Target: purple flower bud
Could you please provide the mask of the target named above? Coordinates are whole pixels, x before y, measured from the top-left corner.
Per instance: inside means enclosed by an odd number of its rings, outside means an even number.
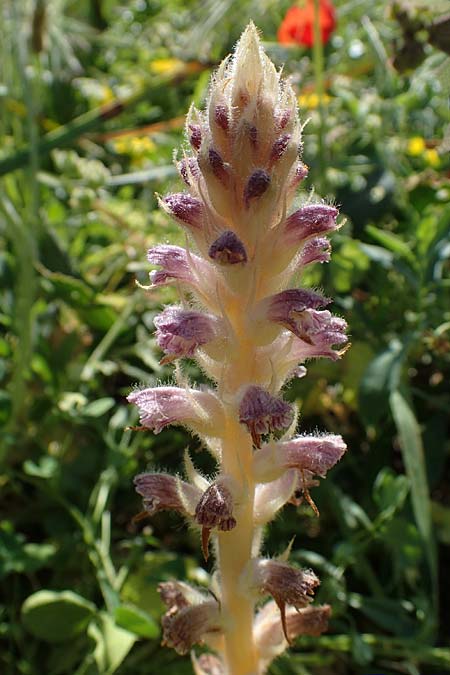
[[[263,169],[258,169],[252,173],[248,179],[244,192],[244,200],[246,208],[248,208],[250,204],[250,200],[261,197],[267,190],[270,184],[270,175]]]
[[[299,162],[296,167],[289,186],[290,190],[294,190],[300,183],[302,181],[308,176],[309,170],[307,166],[303,162]]]
[[[325,306],[331,302],[331,300],[314,291],[307,289],[288,289],[265,299],[258,304],[255,314],[265,316],[268,320],[285,326],[297,335],[299,334],[299,313],[302,317],[305,310]]]
[[[211,599],[200,603],[180,608],[172,608],[162,617],[163,635],[163,644],[174,649],[181,655],[187,654],[194,645],[203,641],[203,638],[209,633],[216,633],[221,631],[220,611],[217,601]]]
[[[198,151],[200,148],[202,140],[202,133],[200,125],[194,124],[189,124],[189,129],[190,133],[189,138],[190,143],[193,148]]]
[[[308,204],[297,210],[286,219],[284,226],[284,238],[287,243],[291,245],[297,244],[305,239],[337,229],[336,219],[339,213],[336,208],[325,204]]]
[[[259,558],[251,561],[251,576],[250,587],[262,595],[271,595],[280,610],[284,635],[289,641],[286,620],[286,605],[290,605],[298,610],[304,608],[312,601],[314,592],[320,583],[316,575],[310,570],[299,570],[284,562],[280,561]]]
[[[195,228],[201,228],[203,224],[204,214],[204,207],[201,201],[187,193],[175,193],[177,194],[168,195],[163,201],[163,205],[167,207],[168,212],[174,217],[182,223],[189,225]]]
[[[222,531],[228,531],[232,529],[236,526],[236,521],[233,515],[233,511],[234,501],[231,493],[224,483],[219,480],[211,484],[203,494],[198,503],[195,512],[195,519],[198,524],[202,526],[202,547],[205,560],[208,560],[208,544],[211,529],[216,528]]]
[[[269,160],[271,163],[279,161],[286,150],[291,139],[291,134],[285,134],[276,140],[272,147]]]
[[[214,175],[219,180],[225,185],[228,181],[229,177],[229,173],[222,158],[218,152],[214,149],[210,147],[208,154],[208,160]]]
[[[279,129],[284,129],[288,123],[291,118],[291,111],[288,109],[276,109],[274,117],[276,123]]]
[[[152,264],[161,266],[163,269],[159,271],[151,271],[150,276],[151,283],[154,287],[161,286],[175,279],[192,286],[196,286],[199,278],[207,280],[209,284],[214,283],[214,268],[208,263],[197,255],[187,252],[185,248],[169,245],[159,245],[149,250],[147,256],[148,261]]]
[[[307,471],[325,478],[326,473],[341,459],[347,448],[341,436],[330,434],[319,436],[299,436],[287,441],[268,444],[254,454],[254,467],[256,480],[272,479],[273,475],[284,471],[289,468],[293,468],[303,471]]]
[[[174,510],[178,512],[182,515],[193,515],[197,503],[201,496],[201,491],[194,486],[180,479],[176,476],[164,473],[144,473],[137,475],[134,479],[135,489],[143,498],[144,509],[151,515],[164,510]]]
[[[331,245],[329,241],[326,237],[319,237],[306,241],[301,251],[299,259],[299,265],[303,267],[316,262],[323,263],[329,262],[331,255]]]
[[[168,355],[168,359],[162,360],[167,362],[175,358],[185,356],[192,356],[198,347],[211,341],[217,337],[219,320],[214,316],[191,310],[185,310],[181,307],[172,306],[167,308],[153,320],[157,328],[156,339],[158,346]]]
[[[247,254],[244,245],[232,230],[225,230],[211,245],[208,254],[210,258],[222,265],[233,265],[239,263],[247,263]]]
[[[228,131],[229,127],[229,123],[228,110],[226,106],[221,104],[215,106],[214,113],[214,120],[219,127],[224,131]]]
[[[258,132],[257,128],[253,125],[248,125],[247,130],[248,128],[248,133],[251,144],[253,148],[256,148],[258,141]]]
[[[252,437],[254,443],[256,447],[260,447],[261,439],[261,435],[286,428],[290,425],[293,419],[293,410],[291,406],[282,399],[271,395],[268,391],[257,385],[250,385],[246,390],[241,400],[239,407],[239,419],[240,423],[245,424]]]
[[[145,389],[133,392],[127,397],[128,401],[138,405],[141,425],[153,430],[156,435],[165,427],[172,424],[185,424],[194,428],[200,426],[208,428],[211,435],[215,427],[220,428],[220,404],[212,392],[189,389],[183,389],[176,387],[160,387]]]
[[[199,166],[196,158],[192,157],[184,157],[177,165],[178,169],[181,177],[187,186],[191,186],[191,177],[198,178],[200,174]]]

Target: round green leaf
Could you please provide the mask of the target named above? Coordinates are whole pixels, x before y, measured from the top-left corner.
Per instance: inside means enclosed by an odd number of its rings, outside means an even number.
[[[39,639],[54,643],[62,642],[70,639],[84,630],[96,609],[94,605],[82,597],[70,591],[58,592],[43,590],[35,593],[27,598],[22,607],[22,620],[27,630]]]
[[[136,607],[128,605],[121,605],[115,611],[115,621],[116,625],[140,637],[153,639],[159,637],[159,627],[152,617],[147,613]]]

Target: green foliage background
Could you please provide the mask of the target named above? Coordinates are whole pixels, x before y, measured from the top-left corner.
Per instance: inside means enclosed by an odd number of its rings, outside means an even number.
[[[292,651],[272,664],[272,675],[380,674],[441,675],[450,672],[449,615],[450,514],[448,418],[450,399],[449,281],[450,229],[450,62],[445,52],[430,44],[432,27],[450,10],[449,1],[407,2],[409,16],[423,23],[415,35],[391,4],[357,0],[336,1],[340,25],[325,50],[324,67],[315,70],[310,50],[278,46],[275,34],[289,3],[281,0],[136,0],[120,3],[115,0],[3,0],[0,48],[0,413],[1,433],[0,616],[0,672],[25,675],[190,673],[190,662],[160,646],[158,581],[176,577],[207,585],[210,568],[201,561],[197,538],[174,516],[162,513],[147,523],[132,522],[141,505],[132,487],[132,476],[152,465],[178,471],[184,447],[189,443],[199,467],[211,472],[209,460],[179,428],[167,430],[157,436],[129,431],[137,416],[124,399],[134,382],[151,384],[171,378],[169,367],[161,367],[152,332],[153,315],[175,297],[172,289],[145,294],[134,281],[147,282],[146,248],[158,241],[179,242],[181,234],[156,207],[155,193],[180,188],[172,163],[173,150],[182,144],[183,117],[191,101],[203,102],[212,70],[230,50],[250,17],[259,25],[270,57],[290,75],[298,92],[302,116],[311,118],[305,130],[304,160],[311,166],[306,188],[339,204],[347,224],[333,237],[333,262],[308,274],[307,284],[322,286],[350,325],[353,347],[339,363],[311,363],[306,378],[293,383],[286,395],[301,408],[301,430],[325,429],[345,436],[349,454],[313,494],[322,516],[318,519],[305,507],[287,507],[266,535],[266,554],[278,555],[294,533],[293,561],[313,567],[323,579],[318,599],[333,605],[333,620],[327,636],[300,639]],[[193,378],[202,378],[191,362],[186,368]],[[320,85],[327,93],[317,106]]]

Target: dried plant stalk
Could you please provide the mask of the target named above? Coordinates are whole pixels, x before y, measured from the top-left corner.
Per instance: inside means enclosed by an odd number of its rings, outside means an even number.
[[[162,473],[142,473],[134,481],[148,513],[173,508],[198,527],[204,556],[208,559],[210,542],[214,545],[216,570],[210,594],[177,581],[160,584],[160,594],[168,609],[163,619],[164,642],[184,655],[197,643],[206,643],[213,652],[192,657],[196,674],[253,675],[266,672],[268,665],[298,634],[318,635],[327,628],[330,607],[310,605],[319,580],[312,571],[294,568],[283,558],[270,560],[261,555],[262,530],[285,504],[304,496],[315,509],[308,490],[341,458],[347,447],[339,435],[296,436],[296,407],[283,400],[280,390],[288,379],[305,375],[304,360],[319,357],[337,359],[346,351],[346,322],[324,309],[331,301],[315,290],[289,287],[307,265],[329,261],[330,245],[326,235],[337,229],[337,208],[323,203],[308,203],[292,208],[297,187],[308,173],[300,159],[302,127],[298,118],[295,93],[263,52],[256,29],[251,23],[242,35],[233,56],[224,60],[213,79],[205,113],[191,107],[185,127],[190,148],[177,165],[186,190],[161,199],[161,205],[186,231],[186,248],[160,244],[149,251],[148,261],[161,269],[151,272],[151,289],[173,282],[180,290],[180,306],[166,308],[155,320],[157,342],[164,353],[164,364],[187,356],[195,359],[214,385],[209,388],[190,386],[176,368],[177,386],[135,390],[128,398],[139,407],[141,424],[157,433],[170,424],[182,424],[200,438],[217,462],[217,474],[209,480],[197,472],[188,454],[185,458],[185,478]],[[258,602],[271,597],[262,607]]]

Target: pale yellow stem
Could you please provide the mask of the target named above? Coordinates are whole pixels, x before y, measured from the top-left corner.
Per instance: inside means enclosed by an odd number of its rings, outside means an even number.
[[[251,469],[252,455],[253,451],[249,434],[245,432],[236,420],[236,411],[230,411],[227,437],[223,447],[223,471],[234,478],[241,488],[242,497],[236,509],[237,527],[229,532],[218,534],[218,560],[221,578],[222,600],[222,610],[225,621],[225,655],[227,667],[227,675],[255,675],[258,671],[258,662],[252,632],[254,609],[254,602],[242,586],[242,574],[251,557],[252,542],[254,533],[253,515],[254,487]]]

